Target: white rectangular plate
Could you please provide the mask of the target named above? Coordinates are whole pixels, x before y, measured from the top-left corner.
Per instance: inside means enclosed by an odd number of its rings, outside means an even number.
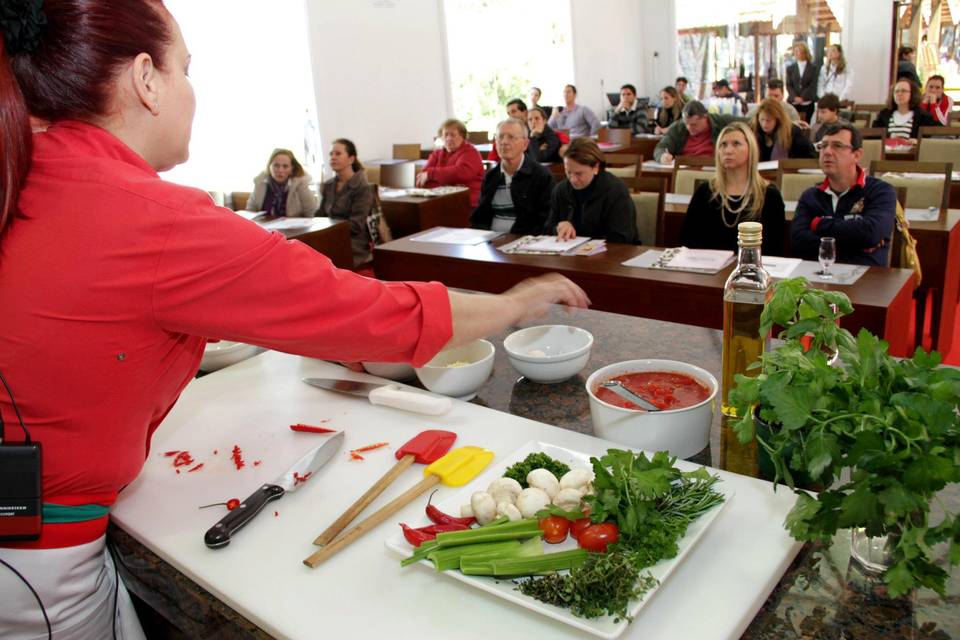
[[[567,609],[544,603],[517,591],[512,580],[482,576],[468,576],[456,571],[445,571],[446,575],[539,613],[600,637],[611,639],[618,637],[627,627],[628,622],[622,619],[617,623],[612,616],[589,619],[575,616]],[[458,517],[461,505],[469,504],[472,492],[485,489],[494,480],[502,476],[507,468],[534,452],[542,452],[574,468],[591,468],[589,457],[604,455],[605,447],[593,452],[579,452],[532,440],[505,457],[456,493],[436,504],[441,510]],[[679,550],[676,557],[666,560],[646,569],[662,584],[696,544],[734,495],[733,490],[720,480],[714,487],[725,496],[725,501],[692,523],[678,545]],[[413,549],[404,538],[401,531],[385,540],[386,547],[403,557],[409,556]],[[639,600],[631,602],[627,612],[634,618],[658,590],[659,586],[650,590]],[[556,545],[546,545],[546,552],[560,551],[577,547],[572,537]],[[678,460],[677,466],[685,471],[695,470],[700,465]],[[433,564],[426,560],[420,563],[433,570]],[[421,526],[410,522],[410,526]]]

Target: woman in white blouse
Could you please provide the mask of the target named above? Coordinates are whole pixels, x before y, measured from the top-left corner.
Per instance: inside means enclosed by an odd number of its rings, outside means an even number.
[[[827,59],[819,71],[817,96],[823,96],[829,93],[835,94],[842,102],[849,99],[848,93],[852,87],[852,73],[847,67],[842,48],[839,44],[829,46],[826,52]]]

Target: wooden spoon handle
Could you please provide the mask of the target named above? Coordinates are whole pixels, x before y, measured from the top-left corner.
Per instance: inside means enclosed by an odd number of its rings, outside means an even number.
[[[314,568],[318,565],[355,541],[368,531],[372,529],[405,506],[418,496],[439,483],[441,479],[437,474],[431,474],[416,485],[405,492],[338,538],[320,549],[303,561],[305,565]]]
[[[331,541],[370,504],[405,470],[415,461],[415,456],[411,454],[403,457],[323,532],[314,540],[314,544],[322,546],[327,544]]]

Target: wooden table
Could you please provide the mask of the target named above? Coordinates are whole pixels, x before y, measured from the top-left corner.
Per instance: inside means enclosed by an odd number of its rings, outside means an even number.
[[[951,351],[958,304],[960,300],[960,209],[949,209],[945,221],[910,221],[910,231],[917,241],[917,250],[923,274],[921,285],[917,289],[917,308],[915,340],[918,344],[922,334],[926,307],[924,303],[927,296],[931,296],[932,310],[931,335],[932,343],[931,347],[945,354]],[[672,247],[680,245],[680,234],[687,207],[686,203],[666,203],[662,244]],[[792,220],[795,204],[791,202],[787,204],[786,218]],[[789,248],[789,224],[786,229],[785,247]]]
[[[502,253],[494,247],[517,237],[505,236],[490,244],[468,246],[398,240],[375,248],[375,272],[378,278],[389,280],[438,280],[449,286],[491,292],[501,292],[525,278],[551,272],[558,272],[572,279],[588,293],[594,309],[715,329],[722,329],[722,289],[732,266],[712,275],[626,267],[621,263],[650,249],[646,247],[609,243],[607,252],[589,257],[540,256]],[[854,313],[843,320],[843,326],[853,331],[863,327],[890,342],[890,353],[903,356],[912,352],[913,340],[908,331],[914,282],[912,270],[871,268],[853,286],[814,284],[819,287],[842,291],[849,296],[855,307]]]
[[[280,229],[272,229],[264,225],[275,218],[258,218],[253,220],[270,231],[277,231],[284,235],[288,240],[297,240],[325,255],[339,268],[353,269],[353,262],[350,233],[350,225],[345,221],[335,220],[325,217],[314,218],[302,218],[306,226]]]
[[[467,227],[472,209],[470,205],[470,191],[465,189],[451,194],[432,197],[419,197],[405,196],[393,198],[381,197],[381,208],[395,238],[399,238],[437,226],[458,227]]]

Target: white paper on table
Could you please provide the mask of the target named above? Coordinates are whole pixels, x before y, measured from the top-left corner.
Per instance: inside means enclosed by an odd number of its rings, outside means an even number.
[[[667,193],[665,196],[665,204],[675,204],[688,205],[692,198],[692,194]]]
[[[758,163],[757,167],[758,171],[772,171],[778,169],[778,160],[769,160],[767,161],[763,161]]]
[[[664,251],[654,250],[648,250],[643,253],[635,257],[621,263],[624,266],[642,268],[653,268],[653,265],[659,261]]]
[[[590,237],[575,237],[574,239],[562,241],[557,240],[556,236],[548,236],[523,247],[526,251],[553,252],[561,253],[569,251],[590,240]]]
[[[940,211],[938,207],[930,207],[928,208],[909,208],[905,209],[905,216],[908,221],[935,221],[938,219]]]
[[[662,163],[652,160],[647,160],[642,163],[642,167],[648,169],[673,169],[673,163],[666,164]]]
[[[243,210],[241,211],[233,211],[238,215],[246,219],[251,221],[260,216],[265,215],[266,211],[249,211]]]
[[[717,272],[722,269],[735,259],[734,252],[725,250],[693,249],[680,247],[663,268]]]
[[[785,211],[792,213],[796,211],[798,204],[799,200],[790,200],[788,201],[784,200]]]
[[[802,260],[795,258],[787,258],[776,256],[763,256],[762,261],[763,267],[771,277],[778,278],[786,278],[801,264]]]
[[[273,230],[299,228],[307,228],[313,225],[313,218],[282,217],[261,224],[264,228]]]
[[[411,241],[466,245],[477,245],[489,241],[502,235],[500,232],[467,228],[458,228],[438,227],[417,235],[410,238]]]
[[[381,186],[378,191],[378,194],[381,199],[390,199],[408,196],[408,190],[403,188],[393,188]]]
[[[856,282],[869,268],[868,266],[842,263],[836,263],[830,267],[829,271],[831,278],[825,278],[820,275],[821,268],[818,262],[804,260],[797,266],[792,275],[796,277],[802,276],[812,282],[825,283],[837,285],[850,285]]]

